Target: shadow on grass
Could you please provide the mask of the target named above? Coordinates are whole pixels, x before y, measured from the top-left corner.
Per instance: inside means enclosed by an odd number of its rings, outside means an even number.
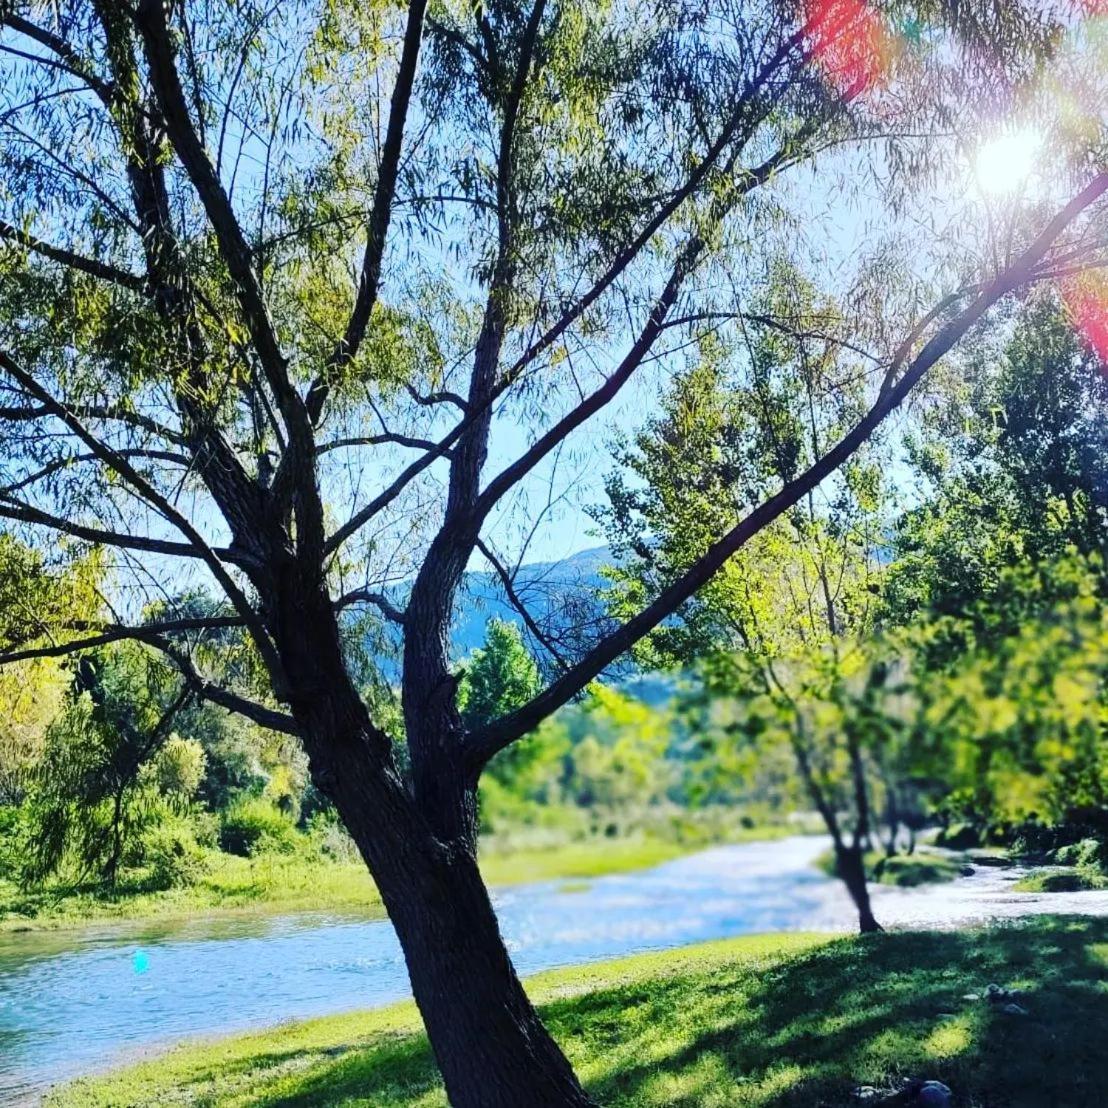
[[[691,957],[658,978],[636,980],[544,1004],[543,1015],[595,1096],[606,1106],[808,1108],[849,1105],[855,1084],[889,1085],[902,1077],[938,1078],[952,1087],[959,1108],[1099,1108],[1108,1103],[1108,1053],[1103,1046],[1108,1014],[1108,921],[1047,919],[1023,926],[959,933],[899,933],[839,940],[785,957],[753,961],[723,954],[721,962]],[[414,1032],[395,1031],[303,1048],[290,1033],[289,1049],[247,1052],[192,1070],[171,1096],[172,1103],[300,1108],[361,1104],[382,1108],[429,1108],[445,1104],[425,1040]],[[964,999],[992,982],[1022,989],[1028,1015],[1007,1014],[984,1001]],[[127,1098],[103,1103],[149,1103]],[[266,1046],[282,1042],[276,1032]]]

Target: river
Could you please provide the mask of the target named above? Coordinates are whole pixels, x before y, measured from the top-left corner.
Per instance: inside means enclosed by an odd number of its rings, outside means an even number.
[[[281,917],[228,917],[152,927],[113,926],[66,933],[19,933],[0,936],[0,1104],[34,1104],[50,1084],[111,1066],[190,1036],[209,1036],[392,1002],[408,995],[404,964],[391,926],[385,921],[313,914]],[[499,890],[494,898],[514,960],[523,973],[742,934],[784,930],[844,930],[853,926],[853,913],[842,887],[811,866],[828,842],[817,836],[718,847],[644,871],[604,877],[585,883],[545,882]],[[981,869],[952,883],[916,890],[874,889],[875,912],[885,924],[899,926],[954,926],[1044,912],[1108,915],[1108,892],[1034,895],[1009,891],[1020,870]]]

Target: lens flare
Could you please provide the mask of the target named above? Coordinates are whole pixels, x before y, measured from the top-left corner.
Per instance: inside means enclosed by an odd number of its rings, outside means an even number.
[[[890,72],[896,43],[883,18],[868,4],[860,0],[810,0],[806,12],[811,54],[829,82],[844,99],[851,99],[874,88],[883,82]]]
[[[1108,372],[1108,279],[1100,274],[1086,273],[1065,283],[1062,289],[1063,300],[1071,320],[1083,339],[1100,360],[1104,369]]]
[[[1032,130],[1017,130],[996,137],[983,144],[978,151],[974,163],[975,176],[983,192],[994,196],[1012,193],[1024,187],[1038,164],[1043,141],[1041,135]]]

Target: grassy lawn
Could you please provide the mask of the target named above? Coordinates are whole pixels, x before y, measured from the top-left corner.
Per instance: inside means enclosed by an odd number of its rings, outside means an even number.
[[[364,866],[358,863],[341,864],[304,856],[265,855],[251,859],[219,854],[209,871],[190,887],[153,892],[124,889],[114,895],[70,890],[22,893],[11,883],[0,881],[0,931],[78,928],[90,923],[132,920],[164,920],[225,912],[283,913],[315,911],[364,915],[384,914],[378,893]],[[704,847],[704,843],[686,845],[650,839],[608,839],[543,849],[488,854],[482,860],[482,869],[491,885],[506,885],[551,879],[589,879],[607,874],[647,868]],[[771,832],[751,832],[752,837],[773,837]]]
[[[1047,919],[1021,926],[955,933],[889,933],[864,939],[793,935],[750,937],[545,974],[530,981],[529,989],[590,1090],[609,1108],[807,1108],[855,1105],[850,1093],[858,1083],[882,1087],[909,1075],[942,1080],[952,1087],[958,1108],[1103,1108],[1108,1080],[1108,1053],[1102,1046],[1108,1010],[1108,921]],[[168,1106],[318,1108],[359,1105],[381,1108],[442,1108],[446,1103],[412,1005],[407,1004],[385,1010],[327,1018],[204,1045],[190,1045],[106,1078],[81,1082],[53,1094],[49,1108]],[[1022,989],[1027,1015],[1008,1015],[983,999],[965,999],[992,982]]]

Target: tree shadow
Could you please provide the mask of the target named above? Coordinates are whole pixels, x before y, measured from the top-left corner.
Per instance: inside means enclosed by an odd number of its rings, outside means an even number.
[[[956,933],[897,933],[836,942],[752,973],[740,966],[714,974],[702,983],[678,977],[634,1000],[623,989],[590,995],[572,1014],[548,1010],[548,1019],[565,1042],[584,1018],[593,1028],[611,1026],[605,1065],[591,1075],[590,1087],[607,1104],[697,1106],[716,1104],[785,1108],[856,1104],[851,1091],[859,1083],[891,1088],[904,1077],[935,1078],[955,1089],[955,1104],[978,1108],[1097,1108],[1108,1103],[1108,1054],[1102,1048],[1108,1010],[1108,922],[1058,919],[1025,926]],[[1027,1015],[1010,1014],[982,997],[991,982],[1023,989]],[[620,1022],[630,1000],[633,1019]]]

